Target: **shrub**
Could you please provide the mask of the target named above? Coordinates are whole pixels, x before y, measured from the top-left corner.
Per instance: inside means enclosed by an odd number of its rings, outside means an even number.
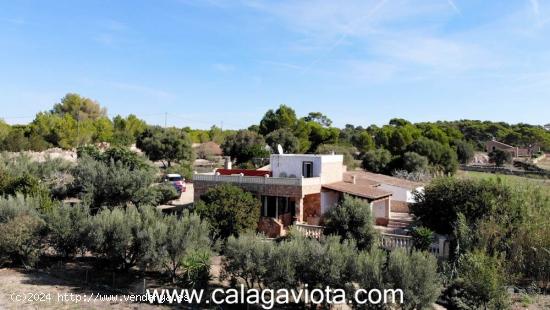
[[[200,273],[196,266],[211,248],[211,242],[209,238],[210,229],[208,223],[200,220],[199,216],[185,212],[181,218],[172,215],[164,217],[165,228],[159,241],[158,252],[159,258],[158,263],[168,274],[174,284],[177,278],[178,273],[182,268],[186,270],[185,263],[190,264],[189,267],[194,269],[191,273],[186,275],[189,277],[199,281],[195,277]]]
[[[193,289],[206,288],[210,279],[210,258],[211,254],[210,250],[204,249],[197,251],[193,251],[189,253],[184,257],[182,265],[184,272],[182,277],[182,281],[185,286]]]
[[[0,241],[0,256],[7,256],[14,263],[20,263],[27,268],[34,265],[38,259],[41,248],[41,238],[43,233],[44,223],[38,216],[29,214],[21,214],[4,223],[0,223],[0,235],[4,237]]]
[[[89,240],[90,231],[92,230],[91,221],[89,213],[89,208],[85,206],[75,206],[63,205],[53,209],[49,212],[45,214],[45,218],[48,230],[50,244],[56,249],[57,253],[65,257],[70,257],[78,252],[83,253],[87,247]]]
[[[26,267],[32,266],[37,260],[40,253],[44,231],[44,222],[39,216],[37,211],[40,205],[40,201],[32,197],[28,197],[18,194],[18,195],[5,198],[0,198],[0,237],[0,259],[9,261],[15,264],[21,264]]]
[[[235,281],[240,279],[244,282],[247,288],[252,288],[256,285],[261,285],[267,273],[270,268],[269,261],[272,244],[261,239],[261,237],[251,234],[242,234],[238,239],[234,236],[230,236],[227,240],[224,252],[223,265],[223,278],[229,278]]]
[[[128,207],[124,209],[118,208],[112,210],[104,209],[94,217],[92,222],[94,229],[91,234],[92,239],[91,241],[93,251],[101,257],[105,258],[111,266],[120,268],[126,270],[137,264],[146,265],[155,261],[159,241],[161,240],[163,229],[165,229],[160,213],[156,209],[147,207],[142,207],[138,209],[134,207]]]
[[[415,197],[416,203],[411,205],[411,211],[421,222],[424,226],[431,229],[440,234],[451,234],[458,217],[458,213],[462,213],[470,225],[477,222],[481,219],[494,213],[498,209],[504,210],[503,205],[510,203],[511,195],[507,187],[499,183],[483,180],[468,180],[449,178],[441,178],[433,181],[427,186],[423,192],[416,192]]]
[[[137,169],[132,171],[119,162],[107,164],[103,162],[94,160],[90,158],[82,158],[73,170],[74,180],[72,189],[84,202],[89,204],[93,208],[98,208],[104,206],[110,207],[123,205],[129,202],[141,205],[152,204],[156,202],[159,196],[150,186],[155,178],[153,172],[148,169]]]
[[[434,240],[434,235],[433,231],[428,228],[424,227],[414,227],[411,233],[414,246],[415,249],[422,251],[428,251],[430,247]]]
[[[482,252],[477,251],[466,254],[460,258],[458,271],[460,277],[445,291],[445,298],[449,305],[453,309],[507,309],[509,301],[505,287],[504,271],[502,261],[495,257],[488,256]]]
[[[340,204],[330,209],[325,216],[325,227],[324,234],[329,235],[334,234],[340,236],[341,240],[349,240],[354,239],[357,243],[358,249],[369,249],[374,243],[377,238],[377,234],[373,222],[373,218],[370,206],[368,202],[362,199],[353,197],[346,195]]]
[[[506,163],[510,163],[512,160],[512,153],[508,152],[498,149],[495,150],[489,153],[489,160],[494,163],[497,167],[501,167]]]
[[[404,300],[403,309],[422,309],[430,307],[437,299],[441,290],[440,278],[437,272],[437,259],[429,253],[412,251],[409,255],[405,250],[399,249],[390,253],[386,274],[387,282],[393,288],[399,288],[403,290]]]
[[[200,197],[201,200],[196,204],[196,210],[201,217],[208,220],[212,227],[215,238],[220,238],[224,240],[233,235],[236,236],[246,231],[255,230],[259,219],[261,206],[260,201],[249,193],[244,191],[240,188],[229,184],[223,184],[210,189],[205,194]]]
[[[373,151],[369,151],[364,154],[362,161],[362,167],[363,169],[377,173],[383,173],[388,172],[388,166],[392,159],[391,153],[385,149],[378,149]]]
[[[384,250],[373,248],[369,251],[361,251],[356,257],[356,271],[355,280],[359,285],[360,288],[369,291],[375,289],[383,290],[386,284],[384,280],[385,267],[387,256]],[[383,309],[387,307],[382,304],[378,305],[370,305],[369,309]]]
[[[154,187],[155,189],[158,193],[158,201],[154,204],[164,204],[172,200],[178,199],[180,196],[175,188],[171,183],[167,182],[164,182]]]
[[[403,169],[404,169],[409,172],[419,172],[426,171],[428,167],[428,161],[427,157],[419,155],[419,154],[412,152],[406,152],[403,156]]]

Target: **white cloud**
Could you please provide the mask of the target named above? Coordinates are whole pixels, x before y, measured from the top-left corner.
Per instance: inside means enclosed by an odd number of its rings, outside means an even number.
[[[219,72],[226,73],[233,71],[236,68],[232,65],[230,64],[218,63],[214,63],[216,64],[212,64],[212,68]]]
[[[451,7],[457,14],[461,14],[461,12],[459,8],[457,6],[453,0],[448,0],[448,2]],[[535,1],[537,0],[533,0]]]

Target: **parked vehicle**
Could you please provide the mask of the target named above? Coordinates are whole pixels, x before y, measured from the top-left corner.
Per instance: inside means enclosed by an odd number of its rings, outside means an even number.
[[[181,193],[186,191],[186,187],[185,180],[181,175],[177,174],[167,174],[164,179],[165,182],[169,182],[174,186],[178,193]]]

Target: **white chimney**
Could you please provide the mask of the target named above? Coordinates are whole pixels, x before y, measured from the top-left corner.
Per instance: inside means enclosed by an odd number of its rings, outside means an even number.
[[[352,177],[352,184],[356,184],[356,177],[354,174]]]
[[[232,165],[231,158],[230,156],[225,156],[224,159],[224,169],[232,169]]]

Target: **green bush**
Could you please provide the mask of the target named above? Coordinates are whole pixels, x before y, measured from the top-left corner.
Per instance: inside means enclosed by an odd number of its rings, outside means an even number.
[[[489,256],[482,252],[478,251],[466,254],[459,259],[458,277],[450,287],[445,291],[445,299],[450,309],[507,309],[509,306],[509,298],[506,291],[503,263],[499,258]]]
[[[365,200],[346,195],[343,200],[339,205],[335,206],[328,211],[325,216],[325,225],[324,234],[329,235],[334,234],[340,236],[341,240],[355,240],[359,249],[370,249],[377,239],[377,233],[374,227],[374,221],[371,210],[370,204]]]
[[[105,259],[111,266],[126,270],[138,264],[143,265],[147,265],[155,262],[157,255],[157,250],[165,229],[165,225],[161,219],[161,214],[156,209],[147,207],[142,207],[138,209],[134,207],[128,207],[124,209],[118,208],[112,210],[104,209],[93,218],[92,223],[94,228],[91,233],[91,242],[94,253]]]
[[[250,234],[241,234],[239,238],[231,235],[227,240],[224,251],[223,266],[223,278],[237,279],[242,280],[245,284],[247,288],[252,288],[256,285],[261,285],[269,269],[269,261],[272,244],[263,240],[258,236]],[[287,274],[291,276],[294,274]]]
[[[159,257],[157,263],[169,276],[172,282],[176,282],[179,271],[189,268],[193,268],[190,274],[187,274],[188,280],[193,279],[195,284],[200,284],[200,279],[195,277],[201,275],[201,269],[196,266],[201,262],[201,258],[205,258],[207,252],[211,251],[211,242],[209,238],[210,229],[209,225],[206,221],[202,221],[197,215],[185,212],[180,218],[172,215],[164,217],[164,223],[165,227],[162,231],[161,237],[159,241],[157,253]],[[190,264],[187,268],[184,264]]]
[[[92,229],[89,207],[83,206],[78,206],[62,205],[46,213],[44,217],[47,225],[50,245],[54,247],[59,255],[66,257],[74,256],[77,253],[84,253],[89,243],[89,236]]]
[[[388,150],[384,149],[379,149],[375,150],[366,152],[363,156],[362,163],[362,168],[369,171],[377,173],[386,173],[390,171],[388,166],[392,160],[392,154]]]
[[[0,237],[0,261],[9,262],[16,264],[20,264],[26,267],[32,267],[38,258],[42,247],[42,239],[44,236],[45,223],[40,217],[37,211],[40,206],[40,201],[32,197],[28,197],[18,194],[18,195],[5,198],[0,198]]]
[[[382,290],[386,288],[386,285],[384,277],[387,257],[386,252],[377,248],[373,248],[369,251],[361,251],[356,257],[356,271],[355,280],[359,285],[360,288],[368,291],[375,289]],[[365,305],[369,309],[385,309],[387,305],[380,304],[378,305]],[[364,300],[367,296],[362,296]]]
[[[152,170],[146,169],[129,170],[126,166],[119,162],[107,164],[103,162],[94,160],[90,158],[81,158],[73,171],[74,181],[72,185],[72,191],[76,193],[78,197],[95,209],[104,206],[112,207],[126,204],[130,202],[136,204],[141,205],[152,204],[158,201],[158,193],[150,188],[155,176]]]
[[[428,251],[431,245],[434,241],[434,235],[433,231],[428,228],[424,227],[416,227],[412,229],[411,233],[414,246],[415,249],[422,251]]]
[[[422,309],[429,308],[437,299],[441,291],[441,281],[437,271],[437,259],[429,253],[412,251],[409,255],[405,250],[399,249],[390,253],[386,274],[386,280],[390,287],[402,289],[404,293],[404,300],[403,309]]]
[[[183,285],[186,287],[195,289],[206,288],[211,278],[210,273],[210,260],[211,254],[210,250],[204,249],[197,251],[190,251],[184,258],[182,264],[183,273],[182,278]]]
[[[260,215],[260,210],[261,206],[260,201],[249,193],[244,191],[240,188],[229,184],[223,184],[210,189],[204,194],[196,204],[196,212],[211,224],[215,238],[219,238],[225,240],[230,236],[236,236],[247,231],[251,231],[256,230]]]

